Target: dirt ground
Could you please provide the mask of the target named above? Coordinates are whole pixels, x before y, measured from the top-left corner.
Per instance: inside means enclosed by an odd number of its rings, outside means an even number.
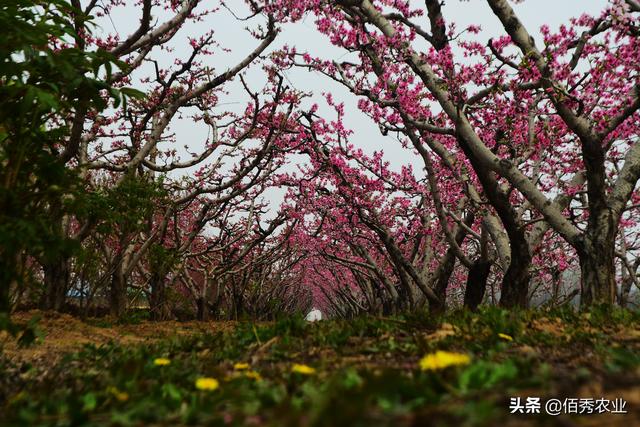
[[[35,316],[39,316],[38,327],[44,337],[32,346],[25,348],[18,347],[15,340],[4,331],[0,332],[0,345],[9,359],[18,362],[41,362],[52,363],[64,354],[78,350],[85,344],[92,344],[99,345],[114,341],[125,345],[130,344],[134,345],[169,337],[227,330],[233,328],[234,322],[215,321],[207,322],[190,321],[186,322],[170,321],[152,322],[146,321],[136,324],[118,324],[107,318],[95,319],[90,318],[85,320],[66,314],[34,310],[25,312],[19,312],[12,315],[12,320],[19,324],[25,324]]]

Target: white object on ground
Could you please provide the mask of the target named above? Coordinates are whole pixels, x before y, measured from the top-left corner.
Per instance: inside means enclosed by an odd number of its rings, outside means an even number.
[[[305,320],[311,322],[322,320],[322,315],[321,311],[315,308],[314,308],[306,315]]]

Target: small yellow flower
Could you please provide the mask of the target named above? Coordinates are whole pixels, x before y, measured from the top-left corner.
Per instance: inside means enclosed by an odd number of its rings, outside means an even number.
[[[262,379],[261,375],[257,372],[252,370],[249,370],[245,372],[245,377],[253,379],[257,381],[261,381]]]
[[[106,390],[113,395],[118,401],[123,402],[128,401],[129,397],[128,393],[120,391],[118,388],[114,387],[110,387]]]
[[[293,364],[291,370],[292,372],[301,374],[306,375],[311,375],[315,374],[316,370],[313,368],[309,366],[302,364]]]
[[[234,366],[234,370],[247,370],[249,369],[249,365],[248,363],[244,363],[240,362],[241,363],[235,363]]]
[[[165,358],[156,358],[154,361],[154,365],[159,366],[165,366],[170,364],[171,362],[169,359]]]
[[[437,370],[444,369],[450,366],[465,365],[470,363],[470,357],[465,354],[455,353],[444,351],[436,351],[438,352],[427,355],[420,360],[419,365],[421,370]]]
[[[219,386],[219,382],[215,379],[214,378],[202,377],[203,378],[198,378],[195,383],[195,387],[200,390],[212,391],[217,389]]]
[[[513,337],[512,337],[509,335],[503,333],[499,333],[498,336],[503,339],[507,341],[513,341]]]

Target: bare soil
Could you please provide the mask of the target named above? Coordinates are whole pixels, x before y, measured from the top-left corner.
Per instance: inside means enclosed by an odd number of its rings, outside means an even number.
[[[108,318],[91,318],[84,320],[65,314],[35,310],[23,312],[18,312],[12,315],[12,320],[18,324],[26,324],[35,316],[39,316],[38,327],[43,333],[43,338],[31,346],[22,348],[17,345],[16,341],[5,332],[0,332],[0,346],[8,358],[15,362],[44,363],[55,363],[62,355],[79,350],[86,344],[101,345],[112,341],[124,345],[135,345],[175,336],[181,336],[215,332],[228,330],[234,327],[235,321],[212,321],[208,322],[190,321],[186,322],[170,321],[144,321],[134,324],[119,324]]]

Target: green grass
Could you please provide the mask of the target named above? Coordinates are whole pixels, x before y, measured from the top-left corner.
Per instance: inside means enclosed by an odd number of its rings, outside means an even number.
[[[126,347],[115,343],[98,347],[90,346],[67,356],[53,366],[0,364],[0,425],[100,426],[187,425],[226,426],[254,425],[279,426],[497,426],[510,419],[508,407],[509,396],[520,395],[557,397],[574,392],[583,385],[596,382],[607,387],[637,389],[640,382],[640,342],[637,313],[597,309],[587,314],[565,310],[551,312],[535,311],[510,312],[493,308],[474,314],[459,311],[439,320],[417,315],[391,319],[363,318],[350,321],[326,321],[310,324],[297,317],[270,324],[241,323],[231,332],[166,339],[153,344]],[[423,356],[441,350],[470,355],[470,364],[423,372],[418,363]],[[215,378],[219,383],[217,390],[197,390],[197,378]],[[521,416],[519,423],[552,425],[556,418]],[[291,371],[294,363],[312,366],[316,372],[307,375]],[[249,363],[251,374],[233,368],[237,362]],[[172,362],[165,366],[154,365],[155,358],[167,358]]]

